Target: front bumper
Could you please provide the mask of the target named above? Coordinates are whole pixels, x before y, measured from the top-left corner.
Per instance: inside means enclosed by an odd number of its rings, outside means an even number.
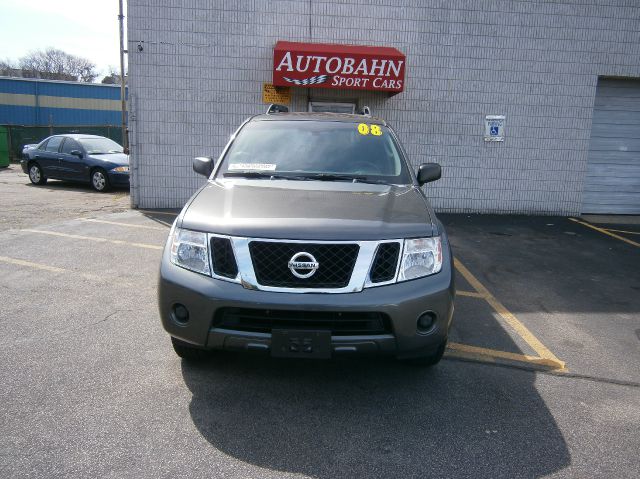
[[[26,174],[28,174],[28,161],[30,160],[25,159],[21,159],[20,162],[21,167],[23,172]]]
[[[108,174],[109,180],[111,185],[115,187],[128,187],[130,183],[130,176],[128,172],[117,172],[109,171]]]
[[[335,294],[307,293],[302,294],[248,290],[239,284],[218,280],[189,271],[172,264],[169,257],[169,249],[165,248],[160,271],[158,297],[160,313],[164,329],[172,336],[196,346],[208,349],[251,350],[269,352],[271,347],[271,334],[218,328],[214,323],[216,312],[221,308],[253,308],[294,311],[333,312],[355,313],[372,312],[385,314],[390,318],[391,330],[389,334],[331,336],[332,355],[345,354],[387,354],[405,358],[427,355],[435,351],[447,337],[452,318],[455,290],[451,256],[448,241],[442,241],[445,254],[442,270],[435,275],[410,281],[365,289],[360,292]],[[426,333],[418,333],[417,318],[426,311],[434,312],[437,318],[433,327]],[[189,321],[185,324],[175,321],[171,308],[178,303],[184,305],[189,310]]]

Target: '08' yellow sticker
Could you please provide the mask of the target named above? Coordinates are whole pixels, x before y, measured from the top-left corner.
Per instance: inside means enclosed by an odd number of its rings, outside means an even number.
[[[379,125],[368,125],[364,123],[360,123],[357,128],[359,133],[362,135],[367,135],[371,133],[372,135],[376,136],[380,136],[382,135],[382,131]]]

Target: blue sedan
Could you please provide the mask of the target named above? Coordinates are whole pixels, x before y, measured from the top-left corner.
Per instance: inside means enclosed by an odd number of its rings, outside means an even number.
[[[104,192],[115,186],[129,187],[129,156],[124,154],[122,146],[108,138],[100,136],[79,134],[64,134],[50,136],[37,145],[26,145],[23,151],[23,157],[21,161],[22,170],[26,173],[33,184],[42,185],[49,179],[67,180],[88,183],[97,191]]]

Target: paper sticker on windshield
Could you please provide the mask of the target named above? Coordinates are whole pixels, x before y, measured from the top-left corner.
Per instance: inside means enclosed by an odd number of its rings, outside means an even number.
[[[368,125],[364,123],[360,123],[357,128],[359,133],[362,135],[367,135],[371,134],[375,136],[380,136],[382,135],[382,131],[379,125]]]
[[[265,171],[276,171],[276,164],[252,163],[232,163],[228,165],[228,170],[242,170]]]

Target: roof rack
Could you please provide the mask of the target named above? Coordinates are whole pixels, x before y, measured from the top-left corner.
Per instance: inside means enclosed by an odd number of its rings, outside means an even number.
[[[362,110],[361,110],[360,114],[367,117],[371,117],[371,111],[369,107],[370,106],[363,106]]]
[[[270,104],[266,113],[267,114],[284,113],[289,112],[289,108],[286,106],[278,104]]]

